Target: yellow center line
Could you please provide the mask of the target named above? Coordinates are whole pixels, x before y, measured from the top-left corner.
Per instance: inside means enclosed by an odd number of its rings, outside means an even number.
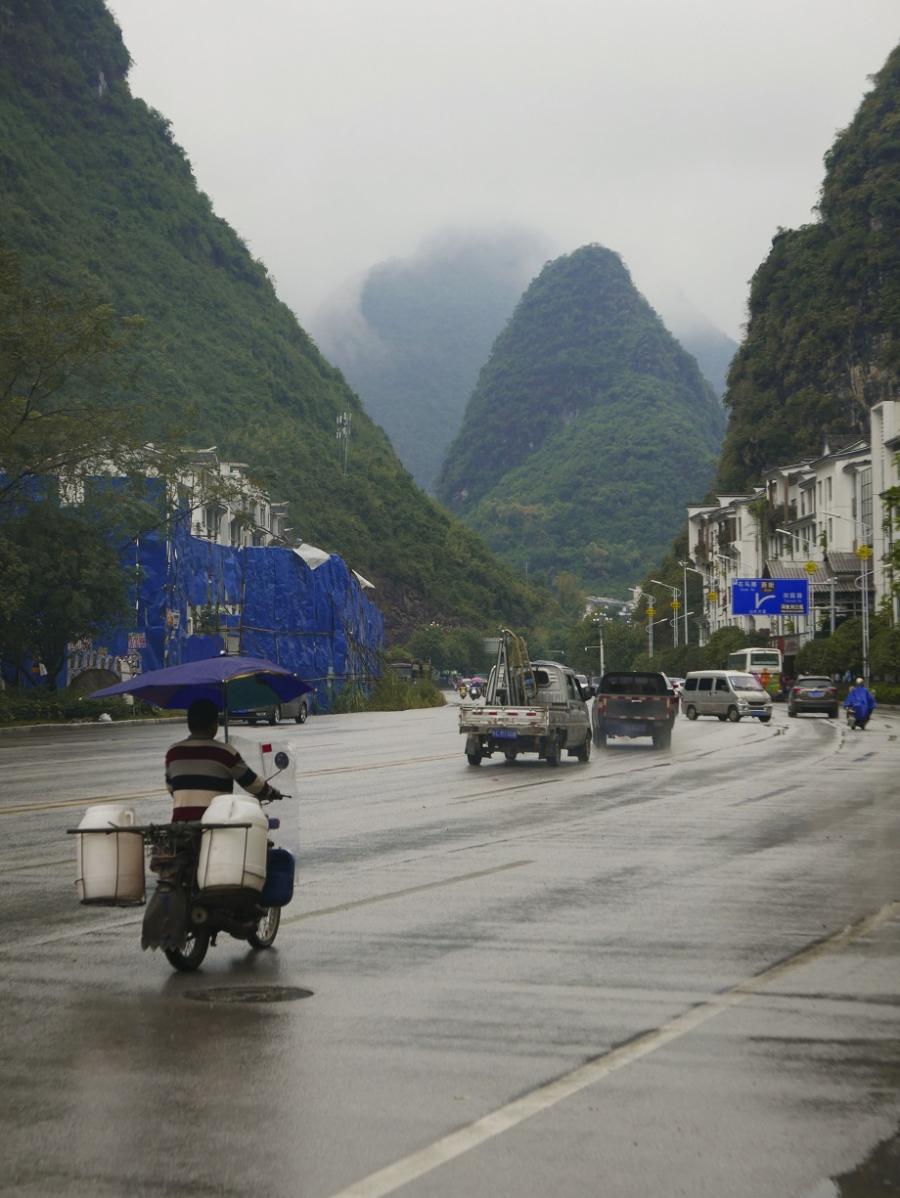
[[[398,898],[488,876],[534,863],[532,859],[523,859],[488,868],[413,886],[299,914],[282,920],[282,926],[350,910],[360,907],[392,900]]]
[[[364,906],[388,901],[418,893],[484,877],[531,864],[533,860],[523,859],[501,865],[372,896],[302,913],[281,921],[282,926],[326,916]],[[84,924],[77,927],[28,939],[0,944],[0,956],[13,954],[18,950],[25,950],[77,938],[94,933],[119,930],[139,925],[143,919],[132,917],[105,920],[101,923]]]
[[[158,788],[150,791],[136,792],[112,796],[92,796],[43,802],[0,806],[0,816],[71,809],[87,805],[105,804],[146,799],[168,800],[169,796]]]
[[[129,793],[112,796],[89,796],[78,798],[25,803],[6,806],[0,806],[0,815],[12,815],[61,810],[84,805],[130,801],[153,798],[166,799],[166,794],[157,789],[140,792]],[[327,775],[370,771],[389,768],[410,767],[458,757],[458,752],[397,761],[380,762],[354,766],[342,766],[310,771],[297,775],[298,781]]]
[[[430,763],[436,761],[449,760],[461,757],[461,752],[439,754],[423,757],[366,764],[331,767],[323,769],[308,771],[298,775],[299,780],[326,775],[368,771],[388,768],[407,767]]]

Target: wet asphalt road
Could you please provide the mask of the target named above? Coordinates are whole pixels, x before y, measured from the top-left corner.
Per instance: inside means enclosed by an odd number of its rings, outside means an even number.
[[[0,1074],[0,1192],[21,1195],[431,1196],[666,1195],[824,1198],[853,1192],[843,1175],[877,1174],[900,1121],[900,714],[878,712],[864,735],[819,717],[789,721],[781,708],[770,726],[678,720],[671,754],[620,741],[588,763],[466,766],[453,708],[434,711],[316,718],[304,727],[282,726],[276,736],[297,746],[303,778],[298,800],[282,805],[283,842],[299,851],[299,886],[272,951],[257,954],[224,936],[196,976],[175,976],[162,956],[139,950],[140,911],[85,909],[74,900],[73,843],[64,833],[90,798],[132,794],[141,819],[165,819],[159,766],[170,727],[107,727],[0,736]],[[275,1003],[233,1001],[248,987],[308,988],[312,998]],[[270,729],[240,730],[245,741],[269,739]]]

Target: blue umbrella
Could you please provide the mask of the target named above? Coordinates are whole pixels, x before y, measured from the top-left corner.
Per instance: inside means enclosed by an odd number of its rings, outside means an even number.
[[[222,656],[143,673],[125,681],[92,693],[91,698],[104,698],[130,694],[159,707],[184,709],[197,699],[210,699],[223,713],[226,739],[228,730],[228,711],[275,704],[295,698],[314,689],[286,668],[265,659],[246,656]]]

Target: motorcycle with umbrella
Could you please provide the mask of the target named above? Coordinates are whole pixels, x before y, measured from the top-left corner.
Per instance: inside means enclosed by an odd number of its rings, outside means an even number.
[[[128,905],[143,901],[143,853],[149,848],[151,871],[157,875],[156,889],[145,909],[142,930],[142,948],[162,948],[172,967],[185,972],[197,969],[221,931],[260,950],[272,946],[279,926],[281,909],[292,900],[295,860],[287,850],[275,848],[267,833],[278,828],[279,820],[265,817],[262,801],[251,796],[220,795],[212,801],[200,820],[141,825],[133,823],[132,813],[115,813],[101,807],[90,808],[79,828],[68,831],[79,837],[79,887],[85,904]],[[227,743],[229,710],[288,701],[313,689],[294,673],[264,658],[223,656],[147,672],[93,693],[93,699],[130,694],[159,707],[182,710],[198,699],[211,700],[222,714]],[[273,753],[274,777],[291,764],[288,752]],[[121,884],[129,859],[134,885]]]

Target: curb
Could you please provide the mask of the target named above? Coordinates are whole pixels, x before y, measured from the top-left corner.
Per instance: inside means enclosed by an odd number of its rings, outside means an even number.
[[[181,723],[176,716],[112,721],[76,721],[60,723],[50,723],[26,725],[6,725],[0,726],[0,736],[16,733],[29,733],[56,732],[60,730],[69,730],[73,731],[98,728],[119,728],[132,727],[140,725],[167,725]]]

